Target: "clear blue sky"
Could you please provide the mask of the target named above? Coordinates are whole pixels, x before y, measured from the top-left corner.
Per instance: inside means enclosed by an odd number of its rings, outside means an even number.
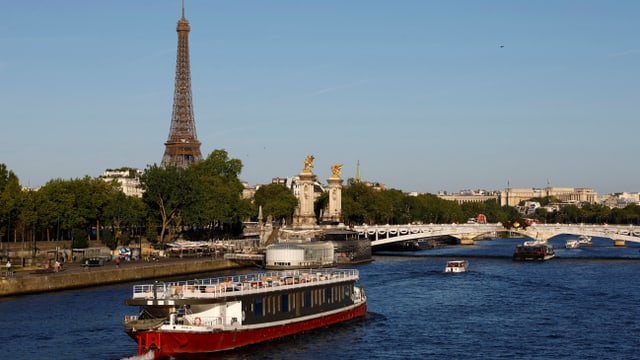
[[[363,180],[377,181],[404,191],[432,192],[484,188],[564,186],[594,188],[599,194],[640,190],[639,140],[640,122],[640,1],[530,1],[324,0],[320,1],[278,0],[186,0],[186,17],[191,23],[190,44],[193,98],[197,131],[204,156],[219,148],[244,162],[241,178],[253,185],[300,173],[307,155],[315,155],[314,172],[325,184],[332,164],[343,163],[342,178],[355,177],[358,159]],[[175,28],[181,14],[181,0],[0,1],[0,161],[17,175],[23,185],[37,187],[54,178],[67,179],[101,175],[106,168],[143,167],[161,161],[171,119],[177,39]]]

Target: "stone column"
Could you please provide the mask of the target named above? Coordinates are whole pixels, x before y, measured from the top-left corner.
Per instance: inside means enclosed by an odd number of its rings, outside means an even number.
[[[329,186],[329,203],[327,211],[323,214],[323,221],[340,222],[342,217],[341,204],[341,192],[343,180],[337,176],[333,176],[327,179]]]
[[[310,172],[303,172],[299,174],[299,187],[300,191],[297,210],[294,216],[293,225],[296,227],[312,225],[316,225],[316,221],[314,209],[314,184],[316,176]]]
[[[298,198],[298,205],[295,212],[293,222],[293,227],[312,227],[316,225],[316,219],[314,209],[314,184],[316,177],[311,170],[313,166],[312,162],[314,158],[311,154],[305,161],[305,167],[299,175],[298,185],[300,190]]]

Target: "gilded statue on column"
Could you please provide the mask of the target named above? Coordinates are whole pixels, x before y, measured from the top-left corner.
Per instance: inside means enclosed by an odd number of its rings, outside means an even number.
[[[334,178],[338,178],[340,177],[341,169],[343,166],[343,164],[335,164],[331,166],[332,173],[332,177]]]
[[[303,171],[304,172],[308,173],[311,172],[310,168],[314,168],[313,162],[314,158],[314,156],[312,155],[310,155],[306,157],[304,164],[305,165]]]

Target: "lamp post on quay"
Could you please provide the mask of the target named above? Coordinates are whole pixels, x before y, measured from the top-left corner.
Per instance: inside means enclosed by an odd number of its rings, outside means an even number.
[[[7,237],[7,260],[9,263],[10,259],[10,254],[11,234],[11,214],[13,210],[14,209],[10,209],[8,213],[8,218]]]
[[[59,239],[60,235],[60,216],[58,213],[57,222],[57,230],[56,241],[55,260],[57,263],[58,259]]]
[[[16,208],[12,208],[8,210],[8,215],[7,236],[7,259],[9,262],[11,255],[11,233],[12,215],[15,210],[17,210]]]

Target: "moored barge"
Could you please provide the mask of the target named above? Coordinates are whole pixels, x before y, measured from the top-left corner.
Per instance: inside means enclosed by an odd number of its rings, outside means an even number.
[[[366,314],[366,296],[363,289],[357,286],[359,271],[352,269],[312,269],[257,273],[215,278],[164,283],[160,282],[133,286],[133,296],[124,302],[128,305],[140,307],[139,314],[125,317],[124,325],[126,333],[137,342],[139,356],[152,352],[155,358],[159,357],[229,350],[361,317]]]

